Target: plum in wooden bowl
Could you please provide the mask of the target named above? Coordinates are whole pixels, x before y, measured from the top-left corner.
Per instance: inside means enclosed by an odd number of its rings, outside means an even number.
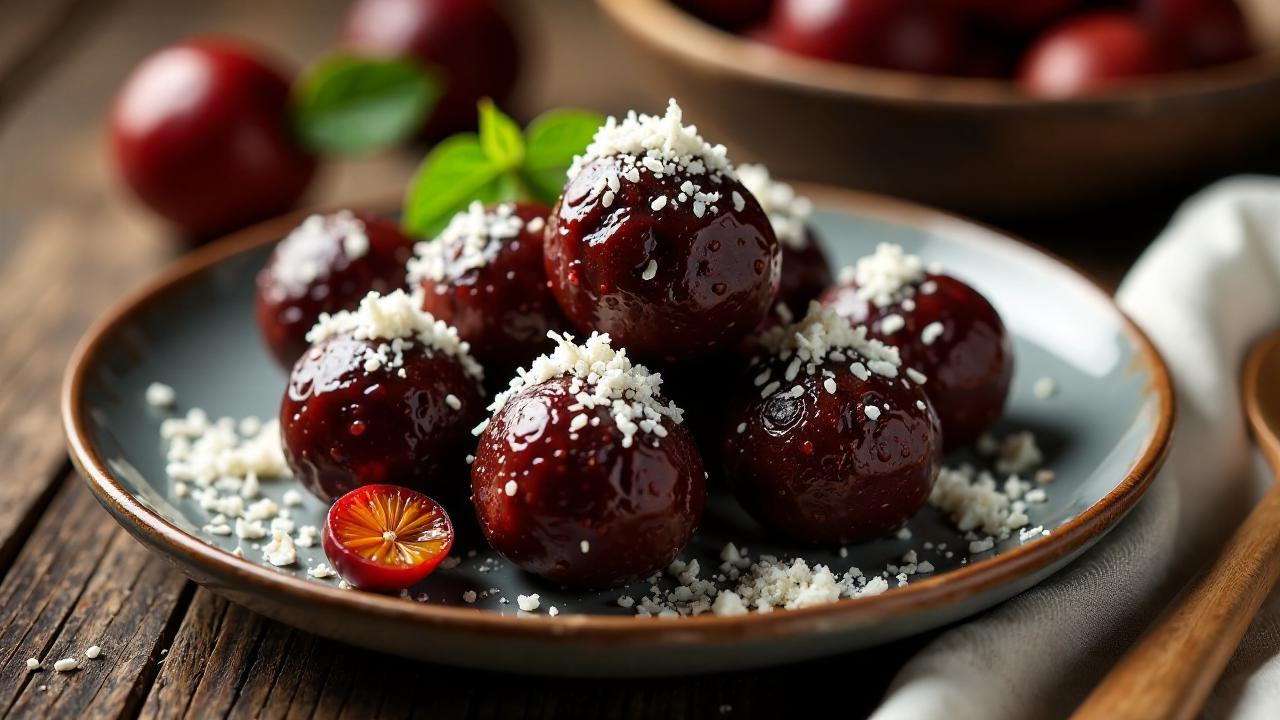
[[[1016,80],[1017,63],[1048,40],[1016,46],[1014,59],[999,56],[1010,30],[997,28],[988,36],[959,36],[934,22],[920,30],[933,39],[927,53],[886,45],[873,57],[834,57],[841,44],[831,41],[825,53],[822,33],[805,39],[811,56],[795,53],[796,38],[777,37],[780,7],[801,4],[829,13],[850,2],[776,2],[768,22],[731,33],[703,21],[668,0],[596,0],[610,18],[634,40],[663,93],[681,97],[710,133],[759,156],[781,175],[833,182],[923,201],[989,217],[1013,218],[1042,216],[1111,201],[1233,169],[1272,146],[1280,123],[1280,41],[1268,40],[1265,20],[1250,13],[1251,54],[1227,54],[1219,64],[1190,67],[1185,58],[1200,51],[1192,44],[1168,67],[1153,68],[1143,40],[1127,22],[1102,22],[1102,42],[1119,47],[1114,66],[1098,72],[1148,73],[1067,97],[1046,97],[1025,91],[1030,79]],[[926,5],[1000,4],[992,0],[940,0]],[[1125,12],[1134,17],[1161,3],[1143,1]],[[1246,11],[1268,0],[1240,0]],[[1169,25],[1180,19],[1155,17],[1151,23]],[[885,45],[879,32],[866,44]]]

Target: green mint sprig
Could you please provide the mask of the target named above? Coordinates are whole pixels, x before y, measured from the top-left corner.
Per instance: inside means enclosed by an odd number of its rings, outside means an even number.
[[[603,116],[583,110],[559,109],[547,112],[534,119],[522,133],[517,123],[486,99],[479,103],[478,133],[463,133],[451,136],[438,145],[426,156],[410,184],[405,201],[402,224],[407,232],[417,237],[433,237],[459,212],[475,199],[485,203],[533,200],[549,205],[555,202],[565,183],[565,174],[575,156],[583,152],[604,120]]]
[[[292,102],[292,118],[296,135],[305,147],[321,155],[355,155],[391,147],[408,139],[420,128],[440,97],[442,84],[433,71],[412,60],[368,58],[336,53],[321,60],[309,68],[298,80],[294,87]]]

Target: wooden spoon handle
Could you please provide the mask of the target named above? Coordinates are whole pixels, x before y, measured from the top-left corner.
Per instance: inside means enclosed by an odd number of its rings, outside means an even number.
[[[1078,720],[1120,720],[1186,718],[1196,717],[1258,609],[1280,576],[1280,485],[1272,487],[1230,540],[1215,563],[1133,649],[1129,651],[1072,716]]]

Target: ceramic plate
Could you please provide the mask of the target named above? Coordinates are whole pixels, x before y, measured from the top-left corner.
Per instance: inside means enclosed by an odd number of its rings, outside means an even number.
[[[523,573],[465,533],[454,547],[463,562],[433,575],[406,599],[340,589],[336,580],[311,580],[304,568],[324,560],[320,548],[300,549],[300,566],[283,570],[261,563],[261,549],[244,542],[245,558],[231,555],[237,539],[203,534],[208,519],[193,500],[172,493],[158,428],[166,413],[145,404],[144,389],[154,380],[176,388],[180,409],[196,406],[218,415],[274,417],[286,378],[260,343],[252,314],[254,276],[273,246],[299,219],[286,218],[256,227],[190,255],[115,308],[89,332],[72,361],[64,388],[63,408],[72,457],[103,504],[126,529],[198,582],[236,602],[297,627],[374,649],[446,663],[501,670],[555,674],[641,675],[720,671],[797,661],[881,643],[940,626],[984,610],[1042,581],[1093,544],[1134,506],[1162,461],[1171,432],[1172,396],[1167,374],[1155,350],[1097,286],[1059,261],[998,233],[918,206],[842,191],[805,187],[818,206],[814,221],[836,266],[850,263],[880,242],[897,242],[976,286],[993,302],[1016,337],[1016,376],[1006,418],[994,434],[1029,428],[1037,434],[1049,468],[1057,473],[1046,502],[1030,506],[1031,525],[1046,529],[1024,540],[1016,533],[987,552],[969,555],[968,544],[944,516],[928,506],[909,523],[910,535],[848,548],[847,552],[782,545],[766,539],[728,496],[715,493],[700,531],[681,557],[715,569],[727,541],[763,553],[879,573],[911,548],[936,568],[882,594],[805,608],[727,617],[639,618],[616,602],[621,595],[643,596],[650,583],[599,593],[561,591]],[[293,515],[298,524],[322,525],[325,507],[311,497]],[[543,609],[531,615],[517,613],[515,598],[537,592]],[[1054,379],[1058,394],[1043,400],[1032,390],[1038,379]],[[294,480],[263,482],[264,493],[278,499]],[[472,605],[461,600],[467,589],[484,595],[498,589]]]

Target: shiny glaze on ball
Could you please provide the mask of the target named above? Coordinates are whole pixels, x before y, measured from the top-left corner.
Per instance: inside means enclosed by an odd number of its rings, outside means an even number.
[[[639,182],[624,182],[608,208],[596,188],[601,177],[622,172],[617,157],[604,157],[589,163],[571,180],[553,211],[545,242],[545,263],[552,290],[569,319],[584,333],[595,329],[609,334],[617,344],[642,359],[672,361],[728,347],[756,327],[768,312],[779,286],[782,252],[768,219],[753,196],[738,181],[725,177],[718,185],[706,176],[669,175],[660,179],[642,172]],[[692,179],[708,190],[722,193],[717,212],[696,217],[690,201],[653,211],[651,201],[657,197],[676,198],[684,181]],[[743,209],[736,211],[730,193],[737,191],[744,200]],[[657,264],[651,279],[642,278],[651,260]]]
[[[1012,379],[1014,365],[1012,341],[995,309],[978,291],[948,275],[926,274],[924,281],[932,281],[938,289],[929,295],[918,291],[912,298],[916,309],[907,312],[899,303],[880,308],[858,298],[855,285],[842,285],[827,291],[821,301],[855,324],[868,324],[870,336],[898,347],[904,365],[915,369],[928,377],[924,386],[941,420],[946,447],[951,449],[970,444],[1001,417]],[[892,333],[884,332],[883,318],[895,314],[903,318],[904,326]],[[942,324],[942,333],[928,345],[923,340],[924,328],[935,322]]]
[[[404,286],[404,266],[411,253],[410,243],[394,222],[358,213],[354,216],[364,223],[364,232],[368,240],[368,251],[352,260],[344,250],[344,235],[337,233],[295,233],[279,243],[256,279],[255,312],[261,334],[278,362],[287,369],[310,347],[305,336],[321,314],[355,309],[363,297],[372,290],[382,294]],[[315,267],[314,277],[308,281],[299,269],[305,266]]]
[[[622,436],[607,408],[569,410],[576,401],[569,393],[570,378],[561,376],[532,387],[509,399],[483,432],[472,470],[472,498],[481,527],[491,546],[524,569],[563,585],[592,588],[612,587],[664,568],[693,536],[705,504],[704,464],[686,428],[664,420],[669,434],[654,446],[655,435],[637,432],[631,448],[622,447]],[[571,419],[582,411],[599,423],[570,431]],[[514,482],[514,495],[507,492],[509,480]]]
[[[481,267],[466,267],[456,264],[448,267],[444,280],[437,282],[427,278],[421,280],[423,310],[455,327],[460,337],[471,344],[472,353],[485,369],[491,386],[503,388],[517,367],[524,366],[548,347],[547,332],[568,330],[569,325],[549,289],[543,259],[543,228],[529,229],[527,221],[548,216],[548,209],[540,204],[524,203],[516,206],[514,213],[525,222],[525,229],[515,238],[492,239],[486,249],[487,263]]]
[[[723,467],[742,505],[767,528],[798,541],[834,545],[870,540],[895,532],[926,502],[942,462],[941,427],[920,386],[876,375],[862,381],[850,372],[848,363],[827,362],[824,366],[835,374],[836,393],[827,392],[823,375],[802,375],[784,385],[782,391],[762,400],[759,389],[749,379],[742,382],[724,426]],[[782,378],[788,362],[774,360],[748,370],[747,378],[770,366],[774,378]],[[867,419],[867,405],[881,409],[878,419]],[[785,391],[799,384],[804,392],[796,398]]]
[[[342,334],[317,343],[295,364],[281,405],[280,419],[285,456],[295,476],[311,493],[329,502],[356,488],[370,484],[394,484],[421,491],[443,502],[465,495],[467,469],[464,458],[475,445],[471,430],[483,417],[486,402],[479,384],[456,359],[417,343],[403,353],[405,377],[386,366],[368,373],[364,368],[363,350],[378,344]],[[451,406],[448,396],[456,397],[458,407]]]
[[[818,243],[816,236],[811,228],[806,228],[806,242],[798,248],[788,243],[782,243],[782,268],[779,289],[776,302],[784,304],[796,318],[803,317],[810,302],[816,299],[833,284],[832,270],[826,257]]]

